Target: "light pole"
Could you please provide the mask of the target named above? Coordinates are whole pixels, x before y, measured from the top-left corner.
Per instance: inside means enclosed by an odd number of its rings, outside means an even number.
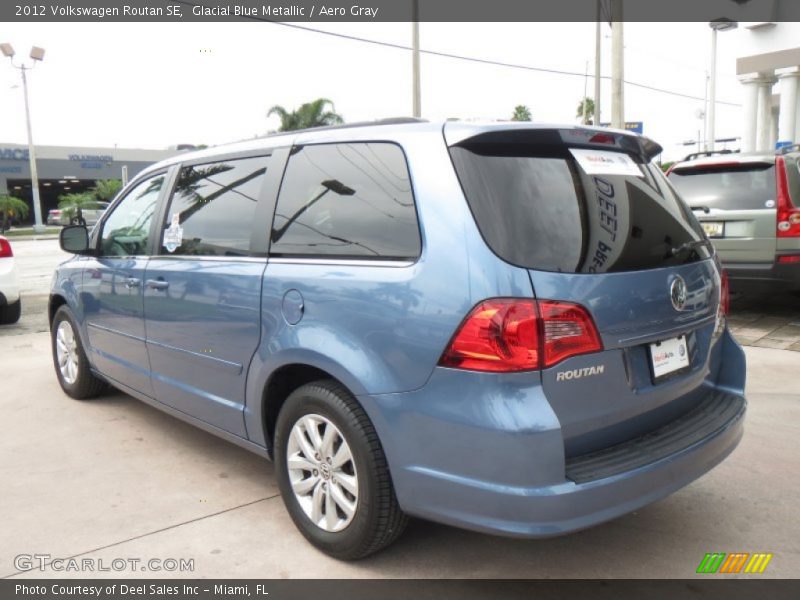
[[[416,118],[421,118],[421,95],[420,72],[419,30],[419,11],[418,0],[412,0],[412,116]]]
[[[715,151],[715,123],[716,101],[716,74],[717,52],[717,33],[720,31],[726,31],[734,29],[738,26],[738,22],[725,18],[719,18],[708,23],[712,31],[711,66],[710,70],[709,91],[708,122],[708,135],[706,145],[707,151]]]
[[[34,232],[41,233],[45,230],[42,220],[42,214],[40,202],[38,176],[36,164],[35,148],[33,143],[29,104],[26,71],[34,68],[37,62],[42,61],[44,57],[44,49],[33,45],[29,55],[33,62],[28,67],[23,63],[15,64],[14,60],[15,52],[11,44],[3,43],[0,48],[4,56],[10,59],[13,67],[19,69],[22,77],[25,107],[30,169],[32,186],[32,197],[35,221],[34,226]]]

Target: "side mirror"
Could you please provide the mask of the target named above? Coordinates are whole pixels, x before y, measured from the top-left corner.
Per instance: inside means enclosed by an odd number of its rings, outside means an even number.
[[[59,236],[59,241],[61,249],[71,254],[86,255],[92,253],[89,249],[89,239],[88,230],[85,226],[77,225],[75,226],[67,226],[62,229]]]

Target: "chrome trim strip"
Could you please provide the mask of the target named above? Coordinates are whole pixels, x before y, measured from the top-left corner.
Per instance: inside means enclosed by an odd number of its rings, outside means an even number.
[[[197,262],[242,262],[266,264],[266,257],[228,256],[199,256],[177,255],[155,255],[148,258],[153,261],[166,260],[188,261]]]
[[[233,362],[218,358],[201,353],[175,347],[162,343],[147,339],[146,344],[183,354],[196,359],[203,359],[210,362],[210,366],[215,366],[231,372],[238,375],[242,372],[243,365]],[[154,371],[153,376],[157,376]],[[163,379],[161,376],[157,378]]]
[[[346,259],[341,258],[327,259],[313,257],[303,258],[270,257],[268,262],[273,264],[312,265],[330,265],[353,266],[380,267],[387,267],[400,268],[413,266],[416,261],[398,260],[376,260]]]
[[[128,333],[123,332],[110,328],[99,325],[89,322],[87,324],[87,328],[94,328],[105,332],[114,334],[131,339],[142,342],[146,341],[145,339]]]

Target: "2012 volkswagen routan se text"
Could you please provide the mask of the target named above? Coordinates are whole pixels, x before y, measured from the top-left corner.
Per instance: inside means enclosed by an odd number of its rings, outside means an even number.
[[[649,139],[619,131],[577,127],[399,121],[296,132],[181,155],[148,168],[127,185],[89,235],[85,227],[67,227],[61,233],[62,248],[77,255],[57,268],[49,304],[55,369],[63,390],[76,399],[95,397],[107,384],[275,461],[277,479],[289,514],[305,537],[330,555],[353,560],[381,549],[399,536],[409,515],[485,532],[524,537],[550,537],[601,523],[669,495],[710,470],[735,448],[743,433],[745,357],[726,327],[727,284],[702,228],[651,159],[662,149]]]

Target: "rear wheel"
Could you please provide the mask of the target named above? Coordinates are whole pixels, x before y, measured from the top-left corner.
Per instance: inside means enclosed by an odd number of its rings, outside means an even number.
[[[51,328],[52,353],[57,377],[62,388],[68,395],[76,399],[87,399],[98,395],[106,388],[106,384],[92,374],[72,314],[66,306],[61,306],[55,314]]]
[[[15,303],[7,304],[4,306],[0,307],[0,324],[11,324],[15,323],[19,320],[21,313],[21,299],[18,299]]]
[[[404,530],[407,520],[397,501],[385,457],[376,433],[365,412],[348,391],[336,382],[328,380],[304,385],[290,395],[279,413],[275,435],[275,459],[278,482],[283,499],[294,522],[304,536],[319,549],[336,558],[351,560],[362,558],[379,550],[393,542]]]

